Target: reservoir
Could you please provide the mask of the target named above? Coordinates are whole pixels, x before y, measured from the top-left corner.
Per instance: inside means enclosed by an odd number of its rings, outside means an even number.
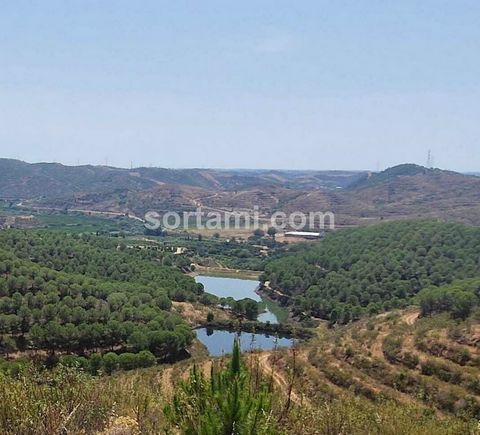
[[[196,282],[203,284],[205,291],[218,297],[231,297],[236,300],[240,300],[245,298],[249,298],[257,302],[263,302],[265,307],[265,312],[259,314],[257,321],[268,322],[275,324],[285,321],[287,317],[287,311],[274,302],[263,298],[255,292],[261,283],[256,280],[200,275],[195,277]]]
[[[196,330],[197,337],[207,348],[211,356],[220,356],[231,353],[234,340],[236,333],[234,332],[209,328],[201,328]],[[240,335],[240,345],[242,351],[248,351],[252,349],[257,350],[270,350],[276,347],[291,347],[294,339],[277,337],[273,335],[266,335],[268,334],[242,332]]]
[[[288,316],[287,310],[281,307],[276,303],[260,296],[255,292],[261,283],[256,280],[200,275],[195,277],[196,282],[203,284],[205,291],[218,297],[223,298],[231,297],[236,300],[247,298],[264,303],[265,311],[259,314],[257,320],[262,322],[274,324],[280,323],[286,320]],[[197,338],[205,345],[212,356],[220,356],[231,352],[236,333],[232,331],[221,330],[209,328],[201,328],[196,330]],[[261,350],[270,350],[276,347],[289,347],[294,343],[292,339],[261,333],[254,333],[242,332],[240,335],[240,343],[242,351],[247,351],[252,349]]]

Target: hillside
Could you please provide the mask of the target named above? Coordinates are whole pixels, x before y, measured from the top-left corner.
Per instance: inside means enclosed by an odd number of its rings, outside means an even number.
[[[174,433],[227,433],[332,435],[341,433],[362,435],[381,434],[428,435],[475,434],[478,428],[476,399],[469,394],[457,400],[460,389],[444,381],[439,381],[435,374],[420,374],[386,362],[380,357],[370,358],[366,349],[372,343],[382,345],[382,330],[403,330],[402,338],[406,343],[416,331],[415,318],[409,313],[398,313],[387,319],[375,319],[370,326],[358,325],[358,333],[365,335],[352,348],[349,344],[356,335],[354,328],[333,334],[321,329],[311,347],[299,346],[296,351],[279,350],[269,353],[239,355],[213,360],[205,358],[181,362],[174,365],[120,372],[113,376],[93,376],[72,367],[66,362],[54,370],[41,371],[32,367],[13,376],[3,374],[0,392],[0,431],[7,435],[26,433],[33,435],[56,434],[60,432],[111,435],[124,435]],[[341,346],[334,355],[324,339],[335,340]],[[359,362],[365,364],[371,360],[374,370],[356,369]],[[244,429],[233,432],[231,425]]]
[[[478,336],[478,310],[466,320],[452,318],[448,313],[424,317],[415,307],[403,311],[394,311],[386,315],[375,316],[334,330],[320,327],[318,337],[307,346],[301,347],[297,361],[303,374],[299,382],[306,396],[318,400],[325,396],[341,397],[346,390],[380,405],[386,400],[391,400],[405,407],[414,405],[437,412],[437,416],[455,414],[466,418],[480,415],[479,363]],[[291,363],[291,357],[286,356],[282,364]],[[420,427],[412,433],[422,433]]]
[[[480,177],[436,169],[429,169],[416,165],[406,164],[390,168],[379,173],[364,174],[356,181],[338,191],[317,190],[300,194],[284,206],[288,211],[301,210],[314,211],[316,206],[323,210],[330,210],[335,213],[337,222],[341,224],[366,224],[384,219],[399,219],[425,217],[438,218],[449,221],[480,225]]]
[[[426,415],[436,414],[439,420],[449,415],[456,415],[465,421],[480,416],[480,400],[479,303],[480,276],[476,278],[454,281],[448,284],[423,290],[413,302],[420,305],[371,316],[349,324],[332,328],[323,323],[317,328],[317,336],[305,344],[301,344],[294,355],[283,350],[280,355],[272,355],[269,362],[278,370],[295,364],[298,368],[299,377],[296,383],[296,392],[311,403],[319,403],[327,397],[330,402],[350,403],[345,394],[365,399],[381,409],[385,403],[397,403],[405,410],[412,406],[424,409]],[[410,433],[407,429],[398,427],[393,433]],[[350,414],[348,410],[341,421],[349,421]],[[419,425],[411,433],[424,433]],[[451,433],[463,433],[459,428]],[[396,411],[397,418],[404,413]],[[429,433],[437,433],[438,429]]]
[[[428,176],[445,171],[430,169],[414,164],[401,164],[387,169],[381,172],[375,173],[369,173],[360,178],[360,179],[349,186],[352,189],[366,188],[385,183],[386,182],[390,182],[402,177],[422,175]]]
[[[0,197],[16,199],[31,199],[41,197],[51,199],[61,197],[70,197],[75,194],[87,192],[108,193],[121,189],[137,190],[138,191],[148,189],[154,186],[155,182],[139,177],[131,176],[128,171],[114,168],[99,166],[66,166],[54,163],[46,163],[30,164],[16,160],[0,159]]]
[[[222,170],[210,169],[181,169],[147,168],[124,169],[100,166],[81,166],[73,167],[50,163],[30,164],[13,160],[0,159],[0,198],[21,203],[23,208],[40,207],[61,210],[67,209],[85,211],[91,210],[131,214],[141,217],[147,210],[166,211],[191,211],[198,207],[213,211],[251,210],[257,205],[265,218],[277,211],[294,212],[335,212],[337,225],[362,225],[386,219],[398,219],[424,217],[439,218],[445,220],[480,225],[480,177],[407,164],[394,167],[378,173],[339,171]]]
[[[41,196],[51,198],[66,197],[76,194],[116,192],[124,190],[143,191],[164,185],[177,185],[215,191],[232,191],[264,186],[275,186],[296,189],[307,189],[345,187],[359,178],[362,173],[353,171],[315,171],[247,170],[187,169],[143,168],[126,169],[103,166],[67,166],[56,163],[39,163],[31,164],[16,160],[0,159],[0,198],[29,199]]]
[[[323,241],[308,245],[302,245],[292,248],[291,253],[280,259],[271,261],[266,264],[262,280],[268,282],[267,291],[282,293],[285,301],[294,308],[294,312],[299,316],[310,315],[336,323],[347,323],[362,316],[404,306],[411,303],[412,297],[427,286],[447,284],[453,280],[480,276],[480,229],[457,224],[452,224],[429,221],[402,221],[330,233]]]
[[[334,232],[318,243],[291,246],[266,265],[264,279],[270,279],[269,289],[283,293],[300,323],[291,318],[291,330],[308,328],[309,334],[292,349],[280,348],[267,351],[251,351],[229,357],[210,358],[195,337],[193,328],[215,310],[215,303],[184,271],[191,261],[155,244],[141,247],[121,238],[32,230],[0,230],[0,387],[0,433],[56,434],[60,432],[114,434],[197,433],[199,428],[216,428],[208,433],[220,433],[231,424],[241,424],[259,434],[296,434],[369,433],[441,434],[474,433],[480,414],[479,360],[480,272],[479,266],[480,232],[478,228],[423,220],[397,222]],[[237,329],[246,325],[240,318],[234,324]],[[192,313],[192,306],[203,308]]]
[[[159,359],[175,358],[183,353],[194,337],[190,328],[179,315],[172,311],[172,301],[196,301],[202,292],[193,279],[171,264],[176,261],[170,254],[153,250],[140,251],[121,245],[114,239],[91,236],[80,236],[64,233],[0,231],[0,352],[7,355],[18,352],[17,356],[38,356],[43,354],[52,365],[61,355],[70,353],[101,362],[109,350],[128,355],[131,360],[147,358],[150,365]]]
[[[400,165],[369,177],[353,185],[348,188],[349,193],[366,206],[365,216],[380,214],[385,217],[408,216],[431,216],[440,217],[447,220],[456,220],[471,223],[478,223],[480,215],[480,179],[476,177],[437,169],[429,169],[414,165]]]

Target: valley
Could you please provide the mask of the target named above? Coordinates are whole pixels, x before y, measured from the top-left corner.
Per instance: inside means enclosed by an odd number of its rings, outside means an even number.
[[[0,427],[0,435],[480,435],[480,57],[480,1],[241,1],[74,1],[3,2],[0,17]]]
[[[378,174],[344,173],[201,172],[142,170],[134,177],[138,187],[129,186],[131,176],[110,168],[103,168],[117,187],[126,181],[130,199],[122,202],[103,181],[91,184],[87,178],[98,169],[81,170],[81,192],[65,183],[58,195],[4,200],[0,211],[4,224],[0,234],[0,374],[4,381],[0,393],[0,432],[14,434],[24,422],[7,413],[20,382],[36,393],[23,399],[33,413],[38,395],[46,397],[47,414],[31,416],[44,433],[55,433],[62,427],[79,434],[88,420],[88,433],[114,434],[123,429],[128,435],[166,433],[179,425],[196,425],[196,400],[210,400],[208,389],[195,389],[215,379],[226,401],[235,385],[242,390],[242,404],[256,403],[269,418],[258,425],[255,433],[370,433],[373,426],[380,433],[475,433],[480,413],[480,360],[478,331],[480,323],[480,233],[476,218],[477,178],[405,164]],[[217,211],[246,210],[260,200],[264,222],[272,212],[332,208],[340,219],[336,229],[311,240],[243,228],[226,231],[188,229],[147,231],[139,217],[146,207],[135,201],[144,196],[155,205],[180,211],[200,206]],[[28,381],[31,372],[35,379],[53,375],[73,395],[84,392],[79,400],[61,396],[55,389],[45,390],[42,381]],[[20,166],[36,185],[53,167]],[[55,168],[55,177],[71,177],[70,168]],[[96,190],[91,203],[80,200],[89,188]],[[238,358],[242,375],[232,375],[232,361]],[[89,405],[92,395],[97,397],[96,411]],[[215,413],[227,406],[219,400]],[[372,421],[372,409],[382,418]],[[63,409],[62,416],[55,417],[55,409]],[[118,395],[115,404],[106,394]],[[31,427],[23,433],[40,433]],[[225,418],[214,423],[220,428]]]
[[[131,170],[101,166],[65,166],[57,164],[28,164],[20,161],[0,159],[0,197],[8,209],[20,209],[25,212],[54,211],[91,213],[92,215],[129,216],[134,220],[143,219],[146,212],[153,211],[163,214],[169,211],[188,212],[201,208],[206,212],[225,212],[238,211],[253,213],[253,204],[260,205],[260,218],[266,223],[275,212],[331,212],[335,214],[335,223],[338,228],[374,224],[382,221],[426,217],[476,225],[480,224],[480,177],[408,164],[396,166],[377,173],[366,171],[277,171],[260,170],[252,171],[200,169],[177,170],[158,168],[137,168]],[[231,235],[245,236],[249,231],[241,231]],[[207,231],[206,235],[214,235]]]
[[[270,412],[276,413],[291,434],[301,425],[303,433],[318,433],[319,418],[340,418],[355,433],[366,433],[354,415],[358,414],[370,428],[373,423],[367,416],[370,405],[383,415],[381,431],[401,427],[402,433],[427,433],[434,427],[435,433],[458,433],[473,430],[475,420],[480,416],[480,390],[477,385],[480,374],[478,343],[480,234],[477,227],[421,219],[388,223],[333,232],[320,241],[290,244],[254,237],[248,241],[196,237],[113,235],[52,229],[7,229],[0,231],[0,289],[1,371],[8,382],[0,392],[4,407],[12,405],[7,395],[17,380],[32,370],[48,370],[54,377],[67,370],[87,395],[99,388],[127,390],[133,381],[150,402],[141,418],[128,401],[114,407],[124,420],[99,417],[89,427],[115,427],[127,421],[149,434],[166,429],[167,421],[154,422],[162,412],[155,403],[160,400],[162,408],[192,380],[192,369],[201,367],[206,378],[212,366],[224,371],[234,342],[238,336],[245,373],[258,379],[257,393],[275,396]],[[89,412],[87,402],[77,401],[77,413]],[[413,414],[421,426],[415,428],[408,426]],[[113,407],[105,396],[100,406]],[[73,419],[66,423],[73,431],[77,422]],[[258,246],[269,246],[265,257]],[[52,396],[48,406],[59,406]],[[8,424],[0,422],[5,433]]]

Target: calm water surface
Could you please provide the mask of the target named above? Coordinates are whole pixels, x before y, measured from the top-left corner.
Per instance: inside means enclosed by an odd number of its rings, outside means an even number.
[[[282,321],[282,316],[285,316],[285,310],[273,302],[266,300],[256,293],[256,290],[259,286],[260,282],[256,280],[224,277],[219,277],[199,275],[195,277],[196,282],[204,284],[205,291],[219,297],[231,297],[236,300],[247,298],[260,302],[266,303],[266,311],[260,314],[257,320],[263,322],[269,322],[272,324],[276,324]]]
[[[272,324],[276,324],[286,319],[287,314],[286,310],[274,302],[263,298],[255,292],[260,284],[257,280],[223,277],[219,277],[199,275],[195,277],[196,282],[203,284],[205,291],[219,297],[231,297],[236,300],[245,298],[249,298],[258,302],[264,302],[266,307],[266,311],[258,315],[258,320],[262,322],[269,322]],[[233,343],[236,333],[223,330],[215,330],[211,328],[201,328],[196,330],[198,339],[208,348],[209,353],[213,356],[220,356],[231,352]],[[243,332],[240,336],[240,342],[242,351],[253,349],[271,350],[276,346],[281,347],[290,347],[292,344],[292,339],[286,338],[278,338],[273,335],[258,333],[254,334]]]
[[[228,331],[211,329],[212,328],[201,328],[196,330],[197,338],[205,345],[212,356],[220,356],[231,353],[234,339],[237,333]],[[276,336],[258,333],[252,334],[253,333],[242,332],[240,335],[240,343],[242,351],[246,351],[251,349],[270,350],[276,346],[279,347],[292,347],[293,340],[289,338],[277,338]]]

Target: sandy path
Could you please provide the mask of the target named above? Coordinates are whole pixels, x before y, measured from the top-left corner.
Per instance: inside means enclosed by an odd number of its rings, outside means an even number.
[[[162,395],[168,400],[170,400],[173,396],[174,391],[174,387],[172,378],[173,368],[170,367],[163,370],[161,375],[160,382],[161,386],[162,384]]]
[[[414,310],[416,311],[405,313],[402,317],[402,321],[403,321],[408,325],[412,326],[420,316],[420,310]]]
[[[277,385],[281,387],[282,391],[286,394],[288,394],[289,384],[281,372],[276,368],[274,366],[270,360],[272,353],[270,352],[265,352],[260,355],[258,361],[260,369],[268,376],[272,376],[273,380]],[[293,391],[291,393],[291,399],[293,403],[300,404],[304,404],[305,402],[302,397]]]

